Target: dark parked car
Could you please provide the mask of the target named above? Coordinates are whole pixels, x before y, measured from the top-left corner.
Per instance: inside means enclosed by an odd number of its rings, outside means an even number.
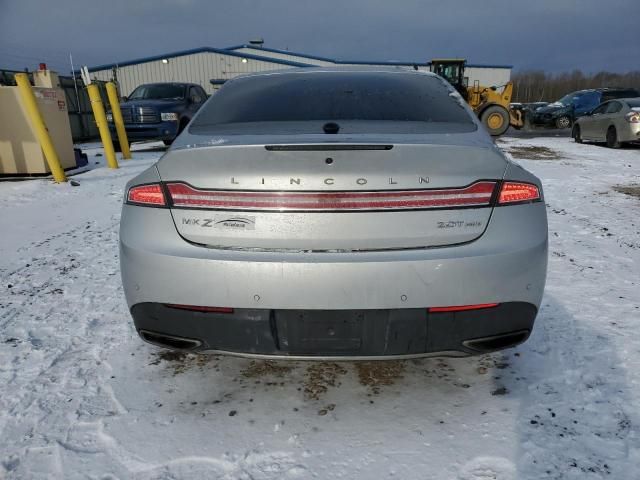
[[[200,85],[188,83],[155,83],[138,86],[120,106],[127,134],[129,141],[152,140],[162,140],[166,145],[170,145],[191,119],[207,98],[207,94]],[[115,141],[115,129],[111,112],[107,112],[107,119]],[[118,147],[116,141],[114,146]]]
[[[599,88],[573,92],[566,95],[557,101],[546,106],[537,109],[531,117],[531,124],[541,126],[549,126],[559,128],[569,128],[577,118],[590,112],[602,103],[611,99],[637,97],[640,96],[640,91],[630,88]]]
[[[524,119],[525,123],[529,123],[535,112],[539,108],[549,105],[549,102],[533,102],[529,103],[510,103],[510,109],[512,110],[519,111]]]

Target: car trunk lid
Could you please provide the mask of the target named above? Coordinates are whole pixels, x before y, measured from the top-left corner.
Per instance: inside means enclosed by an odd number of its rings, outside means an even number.
[[[170,151],[157,166],[171,199],[171,209],[177,230],[186,241],[214,248],[321,250],[342,251],[435,247],[469,242],[483,234],[491,214],[491,201],[507,164],[494,149],[485,145],[452,145],[444,143],[425,144],[364,143],[248,145],[211,146]]]

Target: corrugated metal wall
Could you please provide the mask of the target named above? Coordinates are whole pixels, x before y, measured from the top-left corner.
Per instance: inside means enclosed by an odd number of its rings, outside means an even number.
[[[237,53],[243,53],[274,58],[294,62],[305,63],[318,66],[330,66],[335,65],[335,62],[313,59],[305,56],[301,56],[293,54],[282,54],[282,53],[266,51],[259,48],[247,47],[232,50]]]
[[[273,70],[291,67],[282,64],[253,59],[246,59],[246,64],[241,57],[210,52],[203,52],[177,57],[168,58],[168,63],[163,63],[161,59],[133,65],[122,66],[117,69],[117,77],[122,95],[129,95],[135,87],[145,83],[178,81],[196,83],[202,85],[208,93],[214,93],[215,87],[209,83],[211,79],[227,80],[242,74],[256,72]],[[111,69],[90,72],[91,76],[101,80],[110,81],[114,75]]]
[[[511,68],[479,67],[467,67],[466,71],[471,86],[475,80],[479,81],[481,85],[488,86],[500,86],[505,84],[510,80]],[[251,54],[261,56],[267,56],[284,60],[303,63],[307,63],[320,66],[326,66],[337,65],[333,62],[320,60],[294,54],[283,54],[260,49],[260,48],[247,46],[247,47],[238,48],[233,50],[234,52]],[[430,71],[429,67],[421,65],[418,68],[419,71]],[[356,64],[340,63],[340,65],[363,65],[360,63]],[[406,68],[413,68],[413,65],[405,64]],[[372,63],[368,65],[375,66],[379,64]]]
[[[128,95],[138,86],[146,83],[179,81],[201,84],[210,95],[220,86],[215,86],[210,83],[210,79],[221,80],[227,80],[246,73],[293,68],[285,64],[212,52],[200,52],[176,57],[170,57],[165,64],[160,59],[132,65],[122,66],[117,69],[117,77],[122,95]],[[477,67],[467,67],[467,75],[471,86],[475,80],[479,80],[481,85],[489,86],[494,85],[503,85],[509,81],[511,70],[507,68]],[[336,65],[329,62],[321,61],[295,55],[288,55],[270,52],[248,47],[234,50],[235,53],[259,54],[276,59],[309,64],[325,66]],[[111,68],[91,72],[91,76],[99,80],[107,81],[112,80],[113,72]],[[420,66],[419,70],[428,71],[428,67]],[[406,68],[413,68],[410,64]]]

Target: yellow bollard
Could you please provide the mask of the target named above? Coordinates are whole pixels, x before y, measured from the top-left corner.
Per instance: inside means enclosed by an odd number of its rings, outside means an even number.
[[[37,137],[53,176],[55,182],[61,183],[67,180],[66,176],[62,167],[57,153],[54,147],[50,136],[45,124],[41,113],[38,107],[35,96],[28,77],[27,73],[16,73],[15,79],[28,114],[31,123],[36,132]]]
[[[107,82],[106,87],[107,93],[111,108],[113,119],[122,153],[123,159],[131,159],[131,155],[129,145],[119,104],[116,86],[113,82]]]
[[[100,94],[98,85],[93,83],[86,86],[87,88],[90,100],[96,123],[99,130],[104,149],[105,155],[109,168],[118,168],[118,163],[115,154],[103,104]]]

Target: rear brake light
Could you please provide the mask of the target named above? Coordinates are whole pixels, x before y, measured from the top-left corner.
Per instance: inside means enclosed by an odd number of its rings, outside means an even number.
[[[478,310],[492,308],[496,307],[500,304],[496,303],[489,303],[485,304],[480,304],[470,305],[456,306],[434,307],[427,308],[429,313],[455,312],[463,311]]]
[[[635,112],[630,112],[625,115],[625,119],[630,123],[640,123],[640,112],[637,112],[633,111]]]
[[[198,306],[178,304],[166,304],[166,306],[171,308],[178,309],[200,312],[215,313],[233,313],[235,309],[227,307],[220,307]]]
[[[171,183],[167,185],[173,205],[177,207],[198,208],[207,208],[225,210],[242,209],[272,211],[306,210],[311,211],[347,211],[392,210],[468,207],[484,207],[490,205],[496,182],[492,181],[479,181],[467,187],[457,188],[418,190],[359,191],[330,191],[314,192],[201,190],[182,183]]]
[[[127,196],[127,203],[140,205],[159,206],[165,206],[166,203],[162,187],[158,184],[149,184],[145,185],[135,186],[129,189]]]
[[[540,193],[538,187],[535,185],[527,183],[515,182],[510,182],[508,181],[503,183],[501,189],[498,201],[498,204],[507,204],[536,201],[540,199]]]

